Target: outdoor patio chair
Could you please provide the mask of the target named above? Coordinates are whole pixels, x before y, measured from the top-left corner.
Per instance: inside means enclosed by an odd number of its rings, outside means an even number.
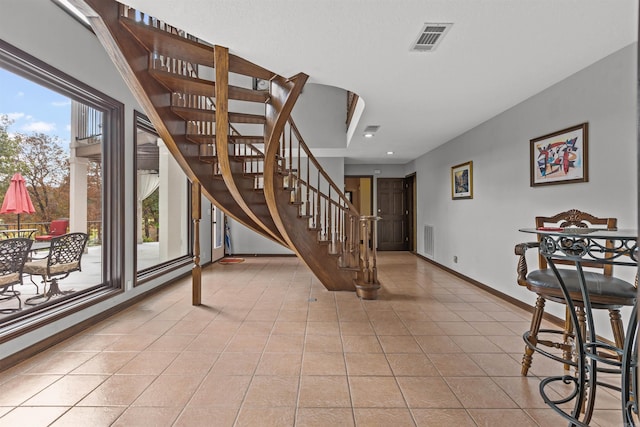
[[[26,238],[14,238],[0,241],[0,302],[4,306],[4,302],[14,299],[18,301],[18,308],[5,308],[0,305],[0,314],[12,313],[22,309],[22,303],[20,299],[20,292],[14,289],[14,285],[18,284],[22,284],[23,268],[27,259],[33,241]]]
[[[25,301],[25,304],[32,305],[48,301],[52,297],[58,295],[63,295],[74,291],[61,291],[57,281],[68,277],[70,273],[81,270],[81,260],[88,238],[86,233],[75,232],[52,238],[48,254],[46,258],[36,260],[25,263],[23,273],[32,275],[31,281],[36,284],[32,277],[36,275],[42,276],[42,281],[44,285],[43,293],[30,298]],[[49,288],[47,291],[47,283],[49,283]]]
[[[50,222],[49,228],[49,234],[45,235],[40,235],[35,237],[35,240],[40,241],[46,241],[50,240],[54,237],[62,235],[66,233],[69,225],[69,219],[58,219]]]

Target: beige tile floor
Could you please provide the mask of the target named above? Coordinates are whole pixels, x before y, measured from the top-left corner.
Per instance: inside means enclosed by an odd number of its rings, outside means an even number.
[[[203,306],[191,306],[190,279],[185,279],[0,375],[0,426],[351,426],[562,426],[568,424],[545,405],[538,392],[540,377],[558,372],[558,365],[538,357],[527,378],[519,376],[523,345],[520,333],[527,328],[530,314],[410,254],[386,252],[379,255],[379,277],[384,287],[379,301],[361,301],[352,293],[326,291],[296,258],[251,258],[240,264],[210,266],[203,271]],[[622,426],[617,395],[604,389],[599,394],[592,426]]]

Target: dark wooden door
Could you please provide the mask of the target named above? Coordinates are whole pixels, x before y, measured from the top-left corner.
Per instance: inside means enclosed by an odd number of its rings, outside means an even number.
[[[400,251],[409,250],[409,244],[407,220],[407,199],[404,178],[379,178],[377,181],[377,202],[378,214],[381,218],[378,222],[378,250],[395,250]]]

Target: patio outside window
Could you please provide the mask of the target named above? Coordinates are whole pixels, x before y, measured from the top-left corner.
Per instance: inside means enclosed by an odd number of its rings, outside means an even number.
[[[35,240],[33,247],[44,247],[31,253],[31,259],[47,257],[48,251],[45,236],[53,233],[52,222],[65,224],[63,232],[79,232],[88,234],[88,243],[81,260],[81,269],[58,281],[60,293],[39,299],[32,305],[23,304],[19,312],[0,315],[0,326],[21,322],[33,314],[38,314],[38,321],[47,321],[41,314],[54,309],[59,313],[66,310],[76,310],[89,303],[89,299],[116,289],[120,286],[122,259],[114,254],[121,238],[117,230],[121,227],[117,206],[122,203],[121,178],[109,171],[120,169],[121,160],[112,154],[122,147],[119,129],[122,111],[121,104],[9,45],[0,41],[0,175],[0,198],[4,197],[11,178],[16,173],[20,173],[25,179],[28,192],[34,207],[34,212],[20,215],[20,229],[29,231],[29,237]],[[23,284],[15,286],[23,303],[32,297],[52,289],[51,283],[43,283],[43,277],[36,275],[23,278]],[[0,231],[18,229],[18,217],[14,214],[0,214]],[[108,186],[104,185],[105,176],[111,176],[113,181]],[[12,238],[11,233],[0,233],[0,239]],[[15,301],[2,301],[0,305],[5,304],[15,305]],[[109,266],[105,265],[105,259],[109,259]]]

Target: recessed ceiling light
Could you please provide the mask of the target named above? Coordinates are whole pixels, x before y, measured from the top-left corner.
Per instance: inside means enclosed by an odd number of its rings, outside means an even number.
[[[389,151],[388,150],[387,155],[392,155],[395,153],[393,151]]]
[[[364,130],[363,135],[366,138],[372,138],[378,130],[381,127],[378,125],[368,125],[370,126],[366,126]]]

